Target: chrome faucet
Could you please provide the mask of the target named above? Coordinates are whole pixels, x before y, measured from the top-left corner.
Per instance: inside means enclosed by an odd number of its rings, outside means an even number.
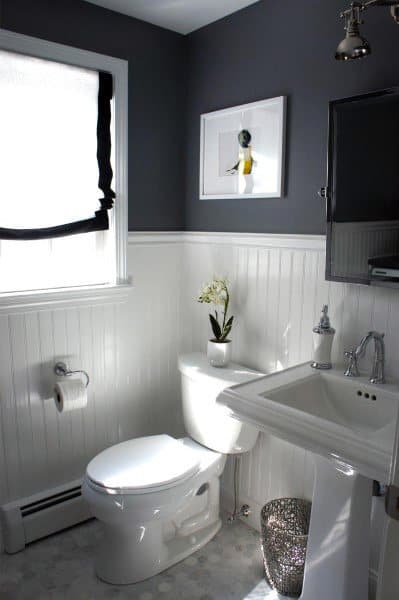
[[[358,363],[358,359],[364,356],[368,343],[372,340],[374,340],[374,354],[371,374],[369,379],[372,384],[380,384],[385,383],[385,352],[384,333],[380,333],[375,331],[369,331],[363,338],[355,350],[347,351],[346,350],[345,355],[349,360],[349,364],[344,376],[355,377],[359,376]]]

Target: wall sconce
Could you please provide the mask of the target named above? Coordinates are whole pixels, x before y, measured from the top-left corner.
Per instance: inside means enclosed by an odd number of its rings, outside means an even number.
[[[399,24],[399,5],[398,0],[370,0],[366,2],[352,2],[349,9],[342,12],[340,17],[345,19],[345,26],[346,36],[339,44],[334,57],[338,60],[351,60],[368,56],[371,52],[371,48],[369,43],[365,38],[361,36],[359,27],[363,24],[361,17],[361,13],[367,9],[376,6],[380,6],[390,7],[390,13],[395,22]]]

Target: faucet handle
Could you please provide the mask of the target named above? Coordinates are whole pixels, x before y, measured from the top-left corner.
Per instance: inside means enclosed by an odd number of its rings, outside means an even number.
[[[356,350],[352,349],[353,350],[348,350],[344,352],[344,356],[348,359],[348,366],[344,374],[345,376],[350,377],[358,377],[359,373],[357,361],[357,355]]]

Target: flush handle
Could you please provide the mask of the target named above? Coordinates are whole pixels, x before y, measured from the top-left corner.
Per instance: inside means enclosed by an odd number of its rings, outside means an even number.
[[[209,488],[209,483],[205,483],[201,485],[196,494],[198,496],[200,496],[204,494]]]

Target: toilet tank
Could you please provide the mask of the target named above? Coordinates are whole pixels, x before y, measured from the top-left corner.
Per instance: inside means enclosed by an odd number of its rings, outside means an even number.
[[[227,387],[259,377],[264,375],[235,363],[230,363],[228,368],[215,368],[209,364],[206,356],[201,353],[192,353],[179,356],[179,368],[181,376],[182,403],[185,428],[190,437],[202,445],[215,451],[225,454],[235,454],[247,452],[252,449],[255,444],[258,434],[258,430],[250,425],[241,422],[231,417],[228,408],[216,403],[216,399],[219,393]]]

